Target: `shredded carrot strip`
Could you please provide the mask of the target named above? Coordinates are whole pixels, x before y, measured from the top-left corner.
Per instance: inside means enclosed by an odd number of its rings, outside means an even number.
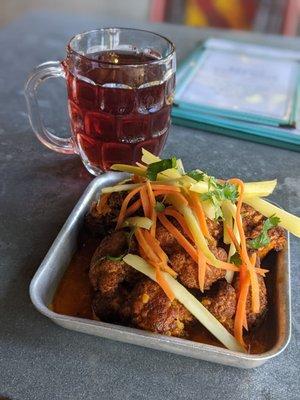
[[[146,186],[148,194],[151,211],[150,212],[150,217],[152,221],[152,225],[150,229],[151,234],[154,238],[155,236],[156,230],[157,214],[155,208],[156,202],[154,194],[149,180],[146,181]]]
[[[147,192],[146,186],[141,187],[140,196],[144,213],[145,216],[149,218],[150,218],[150,212],[151,212],[149,200]]]
[[[240,291],[238,299],[236,311],[234,323],[234,335],[235,337],[244,348],[245,344],[243,338],[243,327],[245,323],[246,308],[248,292],[249,292],[250,280],[249,274],[248,274],[246,270],[246,276],[243,283],[240,288]]]
[[[172,277],[176,278],[177,277],[177,273],[170,267],[166,264],[163,264],[161,267],[162,270],[169,273]]]
[[[136,194],[140,192],[141,188],[142,187],[139,187],[134,189],[130,192],[129,192],[123,201],[120,211],[117,221],[116,229],[119,229],[122,225],[124,221],[126,215],[126,211],[129,203],[130,201]]]
[[[168,258],[165,252],[164,252],[160,246],[160,245],[156,238],[153,237],[148,231],[144,231],[144,236],[147,242],[151,248],[155,253],[160,260],[165,263],[167,262]]]
[[[148,243],[144,236],[142,231],[140,228],[136,228],[135,232],[135,236],[137,240],[139,245],[143,250],[147,257],[147,259],[152,260],[153,263],[160,263],[160,259],[159,258],[155,253],[154,251]]]
[[[173,301],[175,297],[174,294],[170,288],[168,284],[164,278],[161,272],[160,265],[161,263],[158,257],[148,244],[145,238],[141,229],[137,228],[135,232],[135,236],[141,249],[141,254],[142,254],[144,258],[146,255],[146,260],[149,260],[150,264],[153,265],[156,271],[156,278],[157,282],[166,294],[170,300],[171,301]]]
[[[159,191],[154,190],[154,193],[155,197],[161,195],[169,195],[176,196],[179,201],[182,205],[186,206],[188,205],[188,201],[187,200],[182,194],[178,192],[173,192],[163,191],[157,190]]]
[[[186,198],[180,193],[173,193],[172,196],[176,197],[179,202],[180,202],[182,206],[188,206],[188,202]]]
[[[154,189],[153,194],[154,192],[155,197],[159,196],[163,196],[161,195],[165,196],[174,194],[176,192],[165,190],[155,190],[155,188],[152,189]]]
[[[200,225],[200,227],[204,235],[207,239],[212,240],[212,238],[208,229],[205,216],[198,194],[194,192],[191,192],[190,194],[191,206],[196,215],[197,218]]]
[[[191,257],[197,264],[198,262],[198,252],[193,246],[182,234],[163,214],[165,213],[160,213],[159,215],[158,213],[158,218],[162,225],[173,235],[176,240],[184,249]],[[239,268],[237,267],[233,264],[227,263],[220,261],[220,267],[215,267],[218,268],[234,271],[239,271]],[[207,264],[209,261],[205,256],[205,260]]]
[[[171,302],[175,299],[174,293],[172,291],[168,284],[164,278],[162,273],[159,267],[154,265],[154,266],[156,270],[156,280],[159,285],[163,290]]]
[[[198,273],[199,287],[202,292],[204,291],[205,278],[206,270],[206,266],[207,266],[204,254],[203,254],[200,249],[198,252]]]
[[[156,184],[158,183],[152,182],[151,181],[151,186],[153,186],[153,190],[165,191],[170,192],[176,192],[180,193],[180,188],[176,186],[170,185]]]
[[[176,240],[184,249],[191,257],[195,262],[198,262],[198,256],[197,251],[192,245],[172,223],[168,220],[164,214],[164,212],[163,212],[159,214],[158,213],[158,218],[162,225],[173,235]]]
[[[194,241],[193,237],[186,223],[184,218],[178,211],[171,207],[167,207],[164,211],[164,214],[167,215],[171,216],[177,220],[184,232],[189,238],[193,243]]]
[[[260,309],[259,287],[257,275],[255,269],[252,265],[249,259],[247,248],[246,239],[242,223],[241,210],[243,200],[244,188],[244,183],[240,179],[234,178],[227,181],[238,186],[240,190],[239,198],[237,204],[236,220],[239,233],[240,237],[240,241],[241,253],[240,253],[242,261],[246,266],[249,272],[250,276],[251,287],[252,301],[252,309],[254,313],[258,313]]]
[[[172,277],[177,278],[177,273],[166,263],[161,262],[159,263],[155,263],[155,265],[159,267],[162,271],[167,272],[172,276]],[[146,260],[148,260],[151,264],[151,260],[150,260],[146,258]]]
[[[130,207],[128,207],[126,212],[126,216],[129,216],[133,214],[141,207],[142,203],[141,204],[141,199],[138,199],[137,201],[133,203]]]
[[[233,264],[219,260],[219,266],[215,266],[213,267],[218,268],[231,271],[237,272],[239,271],[239,267],[238,267]],[[210,263],[209,259],[206,258],[206,262],[209,263]]]
[[[156,233],[157,216],[157,214],[154,208],[152,211],[151,217],[152,223],[152,227],[151,225],[150,231],[152,236],[155,237]]]
[[[149,231],[145,230],[143,234],[147,242],[160,260],[160,262],[155,265],[159,265],[161,269],[169,273],[174,277],[178,276],[177,275],[177,274],[172,268],[168,266],[167,261],[168,263],[168,258],[166,254],[162,249],[157,239],[152,236],[149,232]]]
[[[234,333],[237,340],[244,346],[243,335],[243,327],[248,331],[247,310],[247,299],[249,291],[250,283],[250,277],[245,265],[241,265],[242,273],[240,276],[240,280],[239,284],[240,288],[238,297],[238,301],[234,324]],[[254,268],[256,264],[257,255],[256,253],[252,253],[250,257],[250,262]]]
[[[255,272],[260,275],[264,277],[265,277],[266,273],[270,272],[269,271],[269,270],[261,268],[255,268]]]
[[[143,259],[144,258],[146,260],[148,260],[148,258],[145,252],[141,246],[139,244],[139,252]]]
[[[143,232],[140,228],[136,228],[135,235],[139,245],[141,249],[141,253],[145,259],[149,261],[151,265],[153,265],[156,270],[156,278],[157,282],[161,287],[170,300],[171,301],[173,301],[175,297],[172,291],[162,275],[160,267],[161,263],[161,261],[159,258],[148,244],[146,239],[143,234]],[[148,238],[150,237],[153,239],[150,233]]]
[[[149,198],[150,205],[154,208],[155,206],[156,201],[155,200],[155,196],[154,196],[152,188],[149,180],[146,181],[146,186]]]
[[[257,252],[256,254],[255,252],[251,254],[250,257],[250,261],[252,266],[255,267],[257,259]]]
[[[235,247],[236,251],[240,253],[241,251],[240,246],[236,237],[232,229],[228,226],[226,226],[226,228],[231,240]]]

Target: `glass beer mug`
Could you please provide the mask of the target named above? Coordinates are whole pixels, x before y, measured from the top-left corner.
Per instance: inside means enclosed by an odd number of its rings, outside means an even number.
[[[141,30],[117,28],[106,28],[86,32],[73,37],[68,44],[66,58],[62,62],[52,61],[39,65],[28,79],[25,91],[31,125],[39,140],[49,148],[61,153],[78,153],[90,173],[96,175],[108,170],[113,163],[134,163],[140,160],[142,147],[159,156],[166,141],[170,126],[170,115],[174,94],[176,62],[174,45],[167,39],[157,34]],[[43,124],[37,100],[37,91],[40,84],[47,79],[60,76],[67,80],[68,106],[72,135],[69,139],[60,138],[49,131]]]

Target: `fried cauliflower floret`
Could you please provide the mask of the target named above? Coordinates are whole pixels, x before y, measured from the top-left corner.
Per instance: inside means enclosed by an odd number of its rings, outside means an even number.
[[[181,251],[170,256],[170,264],[174,270],[178,275],[178,279],[183,285],[189,289],[199,289],[198,270],[198,265],[185,251],[181,250]],[[224,277],[226,273],[226,271],[222,269],[216,268],[210,265],[207,265],[204,286],[204,290],[208,290],[214,282]],[[224,261],[228,260],[227,259],[227,252],[221,247],[212,249],[212,251],[217,259]]]
[[[243,204],[241,212],[243,220],[243,226],[245,234],[247,241],[248,247],[250,247],[250,242],[261,234],[264,222],[266,218],[249,205]],[[271,250],[280,251],[283,249],[286,243],[286,239],[285,230],[278,226],[273,228],[268,231],[268,235],[270,240],[269,244],[265,246],[260,248],[257,252],[260,259],[263,259]]]
[[[130,309],[128,300],[130,297],[129,291],[121,286],[114,291],[109,293],[104,294],[100,292],[95,292],[93,297],[92,304],[93,311],[96,317],[105,322],[123,322],[130,322]]]
[[[233,286],[229,284],[226,280],[221,280],[215,284],[210,293],[206,294],[202,300],[202,304],[224,325],[226,329],[232,332],[233,331],[234,317],[236,310],[236,292]]]
[[[263,259],[271,250],[280,251],[284,248],[286,243],[286,239],[285,230],[278,226],[277,227],[271,228],[268,232],[268,234],[270,242],[266,246],[259,248],[257,252],[259,256],[260,259]],[[252,232],[253,238],[253,239],[259,235],[261,231],[261,229],[256,229]]]
[[[194,322],[194,318],[185,307],[176,300],[170,301],[158,284],[145,277],[137,283],[131,295],[131,309],[132,323],[137,327],[146,330],[170,336],[174,336],[181,337],[186,336],[186,327]]]
[[[262,214],[257,211],[252,207],[244,203],[242,205],[241,212],[243,224],[243,227],[245,234],[246,237],[249,238],[251,237],[253,229],[254,229],[260,226],[261,228],[265,218]]]
[[[98,237],[102,237],[108,231],[112,229],[115,225],[124,197],[127,194],[123,192],[116,192],[114,193],[101,195],[99,202],[93,202],[90,209],[85,218],[85,228],[94,236]]]
[[[94,253],[91,263],[89,273],[89,279],[94,290],[93,303],[93,309],[95,314],[101,320],[109,322],[122,321],[126,320],[128,316],[127,300],[131,289],[138,278],[139,274],[132,268],[122,261],[108,259],[107,256],[116,257],[122,255],[128,247],[126,234],[122,231],[118,231],[104,238]]]
[[[117,257],[124,253],[128,246],[127,238],[123,231],[113,232],[113,234],[108,236],[103,239],[93,255],[90,267],[89,274],[90,281],[94,289],[103,293],[113,292],[118,286],[122,282],[132,273],[132,269],[123,262],[121,261],[115,261],[107,259],[107,256]]]
[[[202,300],[202,304],[223,324],[226,329],[233,333],[235,316],[237,303],[237,292],[239,283],[239,279],[235,278],[233,285],[229,284],[224,280],[217,282],[208,293],[206,293]],[[260,306],[260,313],[252,313],[251,290],[248,294],[246,307],[246,311],[248,328],[250,330],[261,322],[267,310],[267,293],[264,279],[258,275],[259,284]]]

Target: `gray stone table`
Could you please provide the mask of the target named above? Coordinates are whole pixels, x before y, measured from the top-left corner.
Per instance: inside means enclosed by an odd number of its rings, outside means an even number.
[[[300,399],[299,370],[299,341],[300,337],[299,312],[299,243],[292,237],[291,246],[293,307],[293,333],[290,345],[282,355],[255,370],[240,370],[98,338],[65,330],[57,326],[36,311],[30,301],[28,291],[30,281],[69,213],[91,179],[76,156],[64,156],[47,150],[34,137],[28,122],[23,93],[24,81],[33,67],[43,61],[63,58],[65,44],[74,33],[106,25],[146,27],[145,25],[111,18],[35,13],[23,17],[0,31],[0,161],[1,225],[0,292],[0,396],[15,400],[96,399],[278,399]],[[189,129],[173,126],[164,154],[180,154],[188,168],[201,167],[213,174],[225,177],[239,175],[246,180],[278,178],[279,186],[272,199],[293,212],[300,214],[300,154],[293,152]],[[242,40],[266,43],[293,49],[300,49],[299,40],[221,31],[193,29],[181,26],[164,24],[146,26],[171,38],[176,44],[179,60],[189,53],[199,40],[208,36],[237,37]],[[63,84],[51,82],[40,95],[47,123],[64,135],[68,134],[65,115],[65,97]]]

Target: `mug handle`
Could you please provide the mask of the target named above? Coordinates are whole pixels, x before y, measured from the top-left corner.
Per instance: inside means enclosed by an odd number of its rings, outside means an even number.
[[[66,80],[65,71],[60,61],[49,61],[37,66],[28,79],[25,86],[25,95],[27,104],[30,123],[34,132],[40,141],[47,147],[57,152],[67,154],[72,154],[76,153],[76,148],[72,137],[68,138],[61,138],[51,133],[43,124],[37,98],[37,92],[40,85],[47,79],[52,78],[62,77]]]

